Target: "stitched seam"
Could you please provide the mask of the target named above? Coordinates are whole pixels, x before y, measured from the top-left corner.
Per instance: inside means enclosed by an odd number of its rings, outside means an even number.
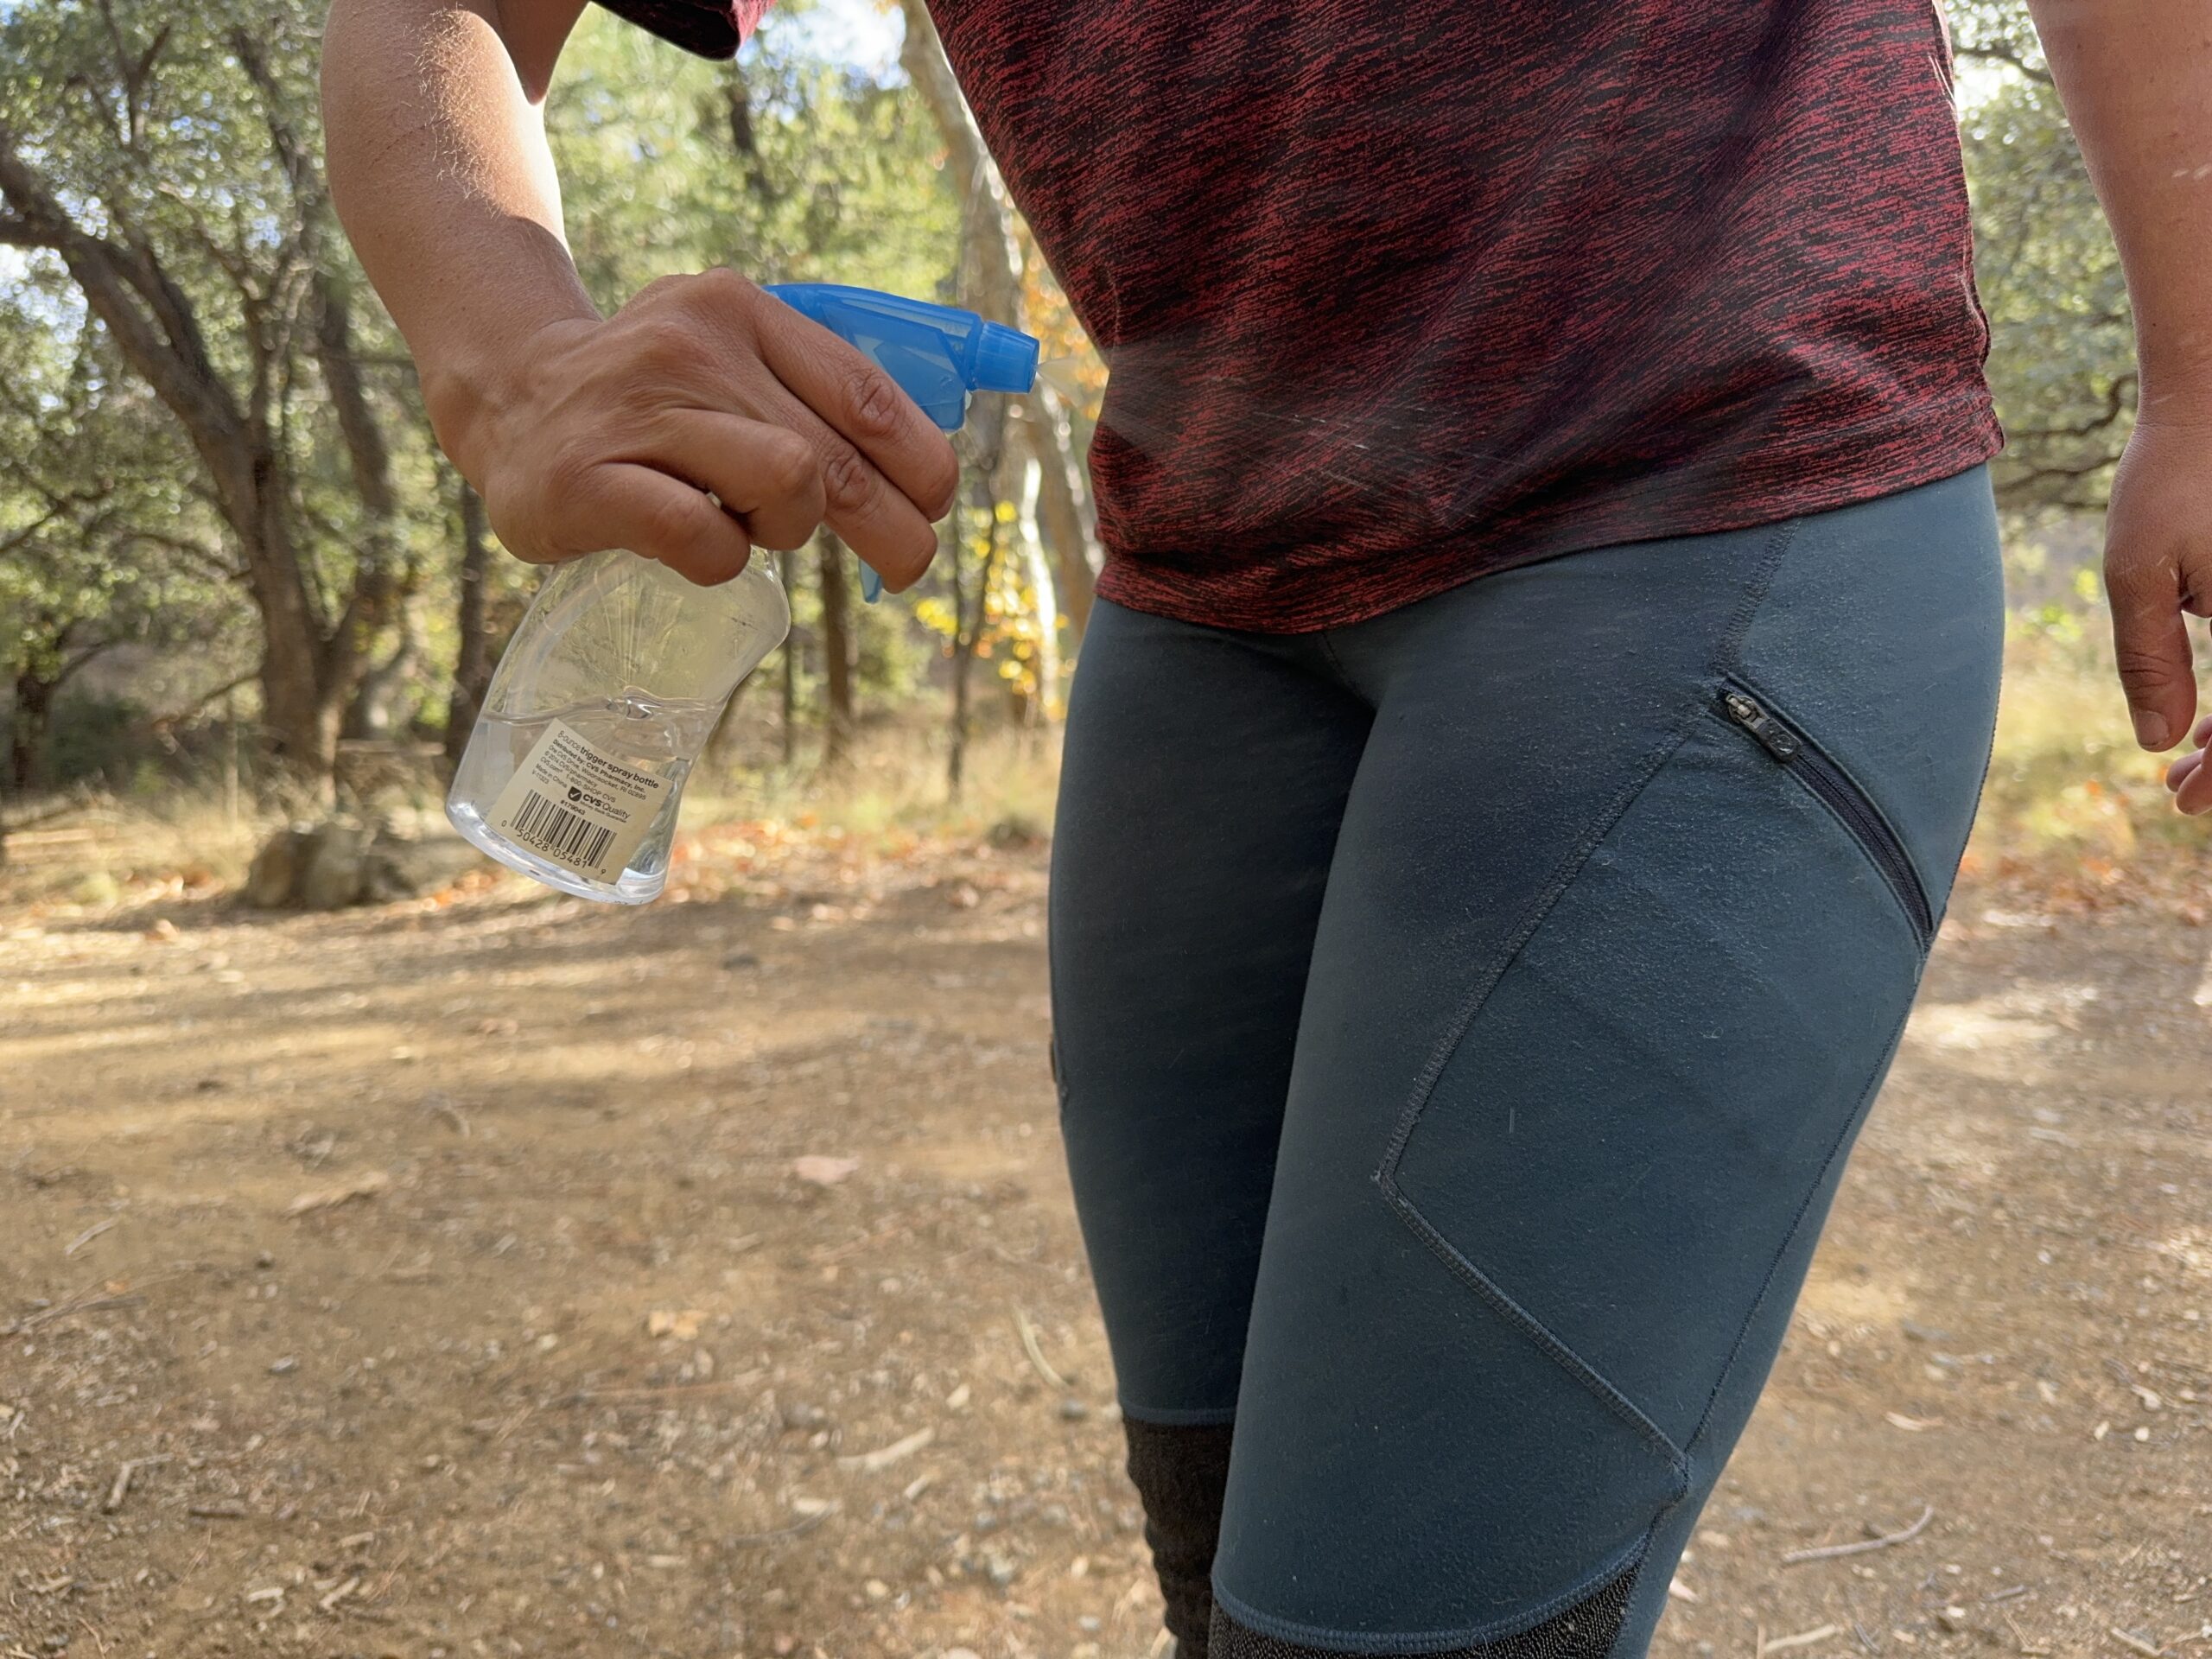
[[[1598,849],[1705,717],[1707,703],[1703,695],[1689,701],[1673,730],[1653,751],[1555,870],[1521,923],[1476,982],[1475,988],[1422,1068],[1372,1178],[1389,1207],[1450,1270],[1480,1294],[1611,1410],[1666,1456],[1681,1491],[1687,1491],[1688,1456],[1655,1422],[1567,1344],[1481,1273],[1432,1225],[1399,1185],[1396,1174],[1439,1079],[1496,988]],[[1794,518],[1777,524],[1715,647],[1710,671],[1717,676],[1732,664],[1802,520]]]
[[[1367,702],[1365,696],[1356,683],[1336,649],[1332,630],[1324,629],[1315,636],[1328,668],[1343,689],[1363,702]]]
[[[1534,1606],[1488,1623],[1450,1630],[1388,1635],[1347,1631],[1279,1618],[1262,1612],[1221,1586],[1217,1578],[1211,1587],[1216,1603],[1234,1619],[1259,1633],[1308,1646],[1319,1646],[1351,1654],[1406,1655],[1441,1652],[1510,1638],[1528,1630],[1591,1595],[1604,1586],[1641,1566],[1656,1529],[1656,1525],[1638,1536],[1626,1549],[1567,1589]]]
[[[1393,1183],[1387,1194],[1390,1206],[1448,1269],[1531,1339],[1545,1353],[1663,1454],[1669,1461],[1679,1492],[1687,1478],[1687,1454],[1646,1414],[1565,1342],[1460,1253]]]
[[[1802,1228],[1807,1212],[1840,1154],[1870,1111],[1876,1082],[1885,1073],[1905,1028],[1926,960],[1924,953],[1918,957],[1912,996],[1908,998],[1887,1045],[1862,1083],[1859,1107],[1840,1131],[1813,1182],[1808,1183],[1790,1225],[1776,1250],[1688,1440],[1688,1447],[1694,1451],[1706,1433],[1719,1397],[1739,1361],[1751,1329],[1771,1294],[1776,1272]],[[1718,672],[1740,674],[1740,644],[1769,591],[1781,556],[1794,537],[1796,521],[1791,521],[1786,536],[1759,581],[1757,599],[1744,610],[1724,660],[1715,664]]]
[[[1694,1448],[1704,1435],[1718,1398],[1737,1364],[1752,1325],[1769,1300],[1780,1264],[1802,1230],[1808,1212],[1840,1154],[1870,1112],[1876,1087],[1892,1060],[1917,995],[1919,973],[1916,971],[1912,995],[1908,998],[1890,1039],[1862,1082],[1858,1107],[1843,1125],[1814,1179],[1807,1185],[1791,1224],[1775,1252],[1692,1432],[1688,1444]]]
[[[1803,519],[1795,518],[1783,522],[1764,554],[1717,648],[1713,665],[1715,673],[1732,672],[1739,666],[1742,645],[1770,594],[1781,565],[1794,544]]]
[[[1685,1454],[1640,1410],[1566,1344],[1487,1279],[1446,1241],[1400,1187],[1396,1177],[1410,1139],[1426,1110],[1436,1082],[1497,987],[1599,846],[1685,741],[1692,722],[1702,717],[1702,708],[1692,708],[1677,728],[1651,754],[1564,861],[1497,959],[1478,981],[1478,988],[1422,1069],[1373,1178],[1388,1205],[1452,1273],[1473,1287],[1611,1410],[1662,1452],[1681,1480],[1686,1467]]]

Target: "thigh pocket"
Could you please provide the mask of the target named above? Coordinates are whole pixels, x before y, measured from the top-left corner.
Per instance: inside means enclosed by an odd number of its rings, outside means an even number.
[[[1707,711],[1603,839],[1485,995],[1408,1110],[1378,1177],[1387,1198],[1431,1249],[1591,1386],[1679,1448],[1687,1447],[1801,1223],[1817,1215],[1911,1000],[1930,929],[1926,893],[1903,844],[1850,776],[1753,686],[1718,685]]]

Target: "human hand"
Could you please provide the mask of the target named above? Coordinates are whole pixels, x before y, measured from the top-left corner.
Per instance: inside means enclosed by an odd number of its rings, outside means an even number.
[[[2139,741],[2149,750],[2164,751],[2189,732],[2196,747],[2171,766],[2165,780],[2182,811],[2196,814],[2212,808],[2212,769],[2205,766],[2205,745],[2212,740],[2212,717],[2190,728],[2198,702],[2187,617],[2212,611],[2212,423],[2159,422],[2138,424],[2115,478],[2107,523],[2106,582],[2112,610],[2118,668]]]
[[[895,591],[909,586],[925,571],[938,545],[931,523],[950,508],[958,466],[949,442],[882,371],[852,346],[729,270],[656,280],[609,320],[568,318],[542,327],[497,371],[481,376],[440,426],[440,437],[484,497],[489,523],[508,550],[530,562],[553,562],[617,547],[660,560],[696,582],[720,583],[743,570],[753,544],[781,551],[801,547],[824,521]]]

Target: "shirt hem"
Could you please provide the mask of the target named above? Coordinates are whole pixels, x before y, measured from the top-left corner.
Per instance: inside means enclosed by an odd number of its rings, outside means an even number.
[[[1478,527],[1465,534],[1400,552],[1374,554],[1287,576],[1255,569],[1197,578],[1210,591],[1195,593],[1191,575],[1127,555],[1109,556],[1096,586],[1098,596],[1127,608],[1228,631],[1276,635],[1309,634],[1357,624],[1501,570],[1601,548],[1738,530],[1848,506],[1957,475],[1988,461],[2002,448],[2003,435],[1985,391],[1970,401],[1980,417],[1971,428],[1926,446],[1914,463],[1872,468],[1836,465],[1838,441],[1848,439],[1853,450],[1909,442],[1928,425],[1925,410],[1906,421],[1825,431],[1815,447],[1747,454],[1737,474],[1762,481],[1795,474],[1802,482],[1668,497],[1664,478],[1533,519]]]

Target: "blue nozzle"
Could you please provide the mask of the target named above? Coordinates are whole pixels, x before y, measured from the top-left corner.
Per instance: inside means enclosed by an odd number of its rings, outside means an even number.
[[[1039,340],[1005,325],[985,321],[974,342],[973,364],[968,384],[975,390],[1014,393],[1027,393],[1034,384],[1039,353]]]
[[[969,396],[972,391],[1027,392],[1033,385],[1039,350],[1038,340],[1014,328],[988,321],[970,311],[852,286],[816,283],[770,284],[765,290],[844,339],[878,363],[939,429],[950,432],[963,424]],[[864,600],[874,603],[881,593],[880,577],[863,563],[861,579]]]

